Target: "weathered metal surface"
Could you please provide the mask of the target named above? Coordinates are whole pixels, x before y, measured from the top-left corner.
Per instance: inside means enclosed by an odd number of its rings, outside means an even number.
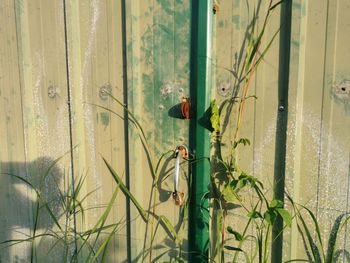
[[[48,180],[41,191],[54,200],[58,194],[56,182],[66,194],[70,180],[70,136],[73,141],[74,173],[76,180],[87,175],[81,198],[91,192],[85,201],[87,211],[85,221],[78,221],[78,231],[93,226],[103,210],[97,207],[109,202],[116,185],[103,163],[101,155],[109,161],[123,179],[129,178],[131,191],[146,210],[155,203],[154,213],[167,217],[179,232],[179,239],[175,243],[159,225],[151,258],[163,255],[164,260],[176,257],[179,248],[187,250],[187,209],[177,207],[172,200],[174,159],[170,155],[161,166],[161,179],[155,186],[155,198],[150,196],[153,180],[144,147],[133,124],[112,113],[109,109],[123,117],[123,109],[106,94],[110,92],[119,100],[124,101],[145,130],[151,159],[155,164],[163,152],[173,150],[180,144],[188,145],[189,121],[182,119],[179,108],[182,98],[190,95],[192,1],[166,0],[115,0],[65,1],[66,10],[61,0],[1,0],[0,5],[0,136],[1,143],[0,160],[1,173],[11,173],[30,180],[38,187],[40,177],[57,158],[62,157],[52,171],[52,181]],[[350,211],[349,183],[350,115],[350,84],[348,40],[350,6],[346,0],[328,1],[308,1],[294,0],[292,12],[292,31],[289,85],[286,175],[286,189],[296,202],[307,205],[316,213],[326,243],[334,219],[341,213]],[[247,100],[240,137],[250,138],[252,145],[238,151],[241,167],[263,180],[268,193],[272,193],[275,164],[276,128],[279,105],[278,101],[279,57],[283,50],[277,37],[256,73],[248,94],[259,98]],[[250,11],[248,15],[247,2],[236,0],[220,0],[214,18],[212,66],[213,96],[219,101],[228,97],[234,86],[234,77],[229,71],[237,61],[252,13],[259,1],[249,1]],[[0,178],[0,242],[33,234],[35,193],[24,183],[12,176],[2,174]],[[131,203],[130,236],[126,237],[127,229],[121,229],[110,244],[107,255],[108,261],[121,262],[127,259],[127,243],[131,244],[130,251],[132,259],[141,259],[146,235],[146,247],[150,245],[151,235],[157,224],[156,218],[147,226]],[[284,234],[284,259],[305,257],[304,250],[295,225]],[[6,248],[1,247],[0,260],[6,262],[30,260],[31,250],[29,242]],[[127,211],[124,196],[120,192],[107,224],[126,219]],[[267,44],[281,25],[278,7],[269,21],[263,44]],[[37,262],[45,259],[51,240],[42,238],[35,241]],[[48,214],[42,214],[37,233],[56,228]],[[188,175],[185,164],[181,170],[180,189],[188,196]],[[339,241],[344,249],[349,248],[349,227],[341,233]],[[237,110],[232,111],[233,121],[228,124],[226,136],[233,136]],[[63,248],[57,247],[49,257],[60,262]],[[71,107],[73,129],[69,128],[68,102]],[[266,1],[260,1],[261,15],[267,10]],[[125,155],[129,157],[129,171],[125,174]],[[129,148],[125,149],[125,135],[130,140]],[[123,79],[123,66],[126,66],[127,79]],[[126,28],[122,24],[122,11],[126,19]],[[61,212],[54,202],[55,214]],[[64,11],[68,22],[64,24]],[[69,84],[71,97],[67,97]],[[127,53],[123,63],[123,52]],[[129,129],[129,135],[123,133]]]
[[[123,120],[94,104],[122,113],[112,102],[99,96],[99,87],[111,87],[112,94],[118,98],[122,97],[122,64],[119,59],[122,53],[121,42],[120,2],[112,1],[96,1],[80,6],[74,2],[66,2],[67,10],[64,10],[63,1],[41,1],[1,1],[1,107],[6,114],[2,115],[1,136],[5,151],[1,150],[1,172],[23,177],[39,189],[47,200],[51,200],[52,210],[64,225],[65,221],[59,201],[59,189],[65,195],[70,193],[70,135],[73,134],[75,174],[76,181],[86,175],[86,184],[78,199],[83,200],[86,194],[91,193],[82,205],[87,209],[85,221],[78,221],[78,231],[92,227],[102,213],[102,207],[109,201],[116,185],[102,162],[101,155],[111,162],[121,175],[124,168],[124,149]],[[6,202],[1,202],[1,210],[7,213],[1,213],[1,242],[17,238],[21,239],[33,236],[36,194],[28,185],[12,176],[1,174],[1,191]],[[26,242],[7,248],[2,245],[1,262],[30,261],[31,254],[35,262],[45,262],[49,256],[52,262],[61,262],[64,251],[58,244],[53,251],[49,249],[55,244],[55,239],[45,238],[36,238],[32,251],[30,242]],[[122,229],[114,238],[107,257],[110,261],[121,261],[125,259],[125,234]],[[40,209],[37,235],[46,231],[59,231],[45,209]],[[117,222],[125,216],[125,199],[120,195],[106,224]],[[51,170],[42,189],[38,188],[42,177],[57,158],[61,158]],[[72,106],[72,115],[73,129],[69,130],[68,106],[70,102]],[[72,97],[68,98],[67,87],[68,75]],[[67,12],[68,24],[64,25],[64,12]],[[68,40],[68,54],[65,49],[65,40]],[[68,39],[65,38],[64,30],[68,31]],[[67,60],[69,69],[67,77]],[[50,250],[50,255],[45,254]]]
[[[124,141],[124,121],[121,117],[124,110],[110,97],[109,93],[119,100],[123,99],[122,59],[121,16],[121,1],[94,1],[66,1],[67,10],[68,60],[70,81],[72,113],[72,132],[74,151],[75,179],[87,176],[82,197],[90,193],[86,200],[86,206],[93,208],[86,212],[85,222],[78,222],[80,228],[85,229],[92,228],[102,214],[116,188],[116,184],[105,166],[102,157],[106,159],[115,169],[119,176],[123,177],[125,152]],[[106,260],[120,262],[126,259],[126,233],[124,227],[115,236],[109,246]],[[120,222],[125,225],[125,199],[120,191],[111,213],[106,222],[107,225]],[[105,231],[102,240],[107,239],[109,231]]]
[[[53,168],[45,181],[41,183],[42,177],[54,160],[64,155],[69,149],[69,145],[66,139],[69,135],[66,111],[67,110],[65,86],[66,81],[65,66],[65,58],[63,44],[62,9],[61,3],[57,1],[50,3],[50,9],[47,1],[32,1],[28,3],[24,1],[1,1],[1,9],[1,73],[1,106],[4,118],[1,124],[1,135],[3,147],[1,153],[1,173],[9,173],[13,175],[1,174],[1,191],[5,196],[1,200],[1,241],[12,239],[26,238],[33,233],[34,225],[36,196],[34,190],[23,181],[14,177],[16,175],[30,181],[35,188],[40,188],[43,198],[54,200],[50,205],[53,213],[57,216],[60,212],[57,200],[59,194],[53,179],[60,186],[64,185],[65,179],[64,168],[68,163],[64,160]],[[7,262],[18,261],[27,261],[32,253],[30,243],[25,242],[16,246],[1,250],[1,261]],[[39,215],[37,227],[37,235],[55,226],[48,214],[44,212]],[[35,241],[36,250],[35,257],[42,258],[42,251],[46,249],[53,244],[52,240],[44,238]],[[56,86],[57,96],[51,99],[48,95],[48,86]]]
[[[349,53],[345,44],[348,38],[349,20],[347,15],[350,7],[348,1],[338,1],[321,1],[317,3],[310,1],[296,1],[293,5],[294,15],[293,22],[291,76],[291,94],[290,99],[293,103],[294,109],[291,113],[289,133],[290,131],[289,154],[290,154],[288,188],[293,194],[296,201],[307,205],[315,211],[320,225],[325,245],[336,216],[349,211],[349,178],[350,120],[348,108],[349,102],[346,97],[346,81],[349,77]],[[292,228],[291,245],[291,257],[301,257],[303,248],[300,241],[296,237],[297,230]],[[339,237],[339,248],[349,249],[349,227]]]
[[[0,15],[1,19],[0,34],[1,38],[0,45],[0,103],[1,111],[0,118],[1,122],[0,135],[2,139],[0,152],[1,164],[0,168],[2,172],[11,173],[25,173],[25,167],[15,164],[19,162],[25,163],[25,155],[22,114],[20,85],[16,31],[16,24],[12,22],[15,14],[12,1],[2,1],[0,4]],[[10,239],[14,235],[13,231],[18,225],[25,233],[29,233],[29,229],[24,229],[26,225],[30,225],[32,221],[28,215],[28,207],[30,200],[26,199],[27,195],[27,189],[20,191],[15,188],[16,180],[10,177],[1,176],[0,183],[1,193],[1,197],[0,207],[2,212],[0,218],[0,234],[1,240]],[[1,260],[10,260],[12,256],[28,257],[28,245],[21,248],[14,248],[4,253],[1,253]],[[4,250],[2,245],[0,250]]]
[[[296,202],[307,205],[315,212],[320,225],[325,245],[334,221],[339,214],[349,211],[349,137],[349,92],[348,83],[349,53],[345,44],[348,38],[349,22],[345,14],[350,11],[347,1],[293,1],[292,12],[292,29],[287,140],[286,171],[286,189]],[[278,60],[283,48],[279,50],[279,41],[277,38],[258,69],[250,94],[259,97],[256,101],[247,102],[241,136],[251,139],[252,143],[250,150],[246,148],[239,154],[241,163],[249,171],[263,180],[271,193],[275,163],[275,142],[278,107]],[[217,99],[226,98],[232,90],[234,79],[231,73],[222,68],[232,68],[236,63],[235,58],[239,52],[248,19],[247,4],[240,1],[220,1],[220,10],[216,15],[216,61],[215,82]],[[294,224],[291,229],[287,229],[284,238],[284,259],[306,258],[302,241],[298,237],[298,231]],[[279,27],[280,23],[277,9],[269,24],[264,40],[265,44]],[[349,228],[345,228],[339,239],[340,248],[349,248]],[[250,10],[254,10],[254,1],[249,1]],[[259,1],[255,1],[255,8]]]
[[[188,144],[188,121],[178,116],[177,107],[181,102],[183,97],[189,97],[190,45],[190,36],[191,14],[190,1],[126,1],[127,33],[128,98],[129,109],[135,114],[145,131],[151,155],[151,162],[156,163],[162,153],[175,149],[180,144]],[[153,181],[147,157],[144,152],[144,147],[138,138],[138,132],[130,125],[130,188],[145,208],[155,204],[154,212],[158,215],[166,216],[169,220],[179,231],[179,239],[176,244],[169,236],[160,225],[154,244],[152,255],[153,259],[169,249],[164,258],[174,257],[179,251],[180,246],[184,251],[187,237],[185,216],[187,212],[175,205],[171,196],[173,189],[173,168],[175,160],[167,154],[167,160],[162,164],[159,182]],[[132,249],[132,258],[142,257],[142,249],[145,243],[147,248],[150,244],[151,231],[155,231],[157,220],[151,217],[148,226],[139,218],[132,223],[131,227]],[[184,167],[180,181],[180,191],[185,191],[185,198],[188,198],[188,180],[184,177],[186,168]],[[136,217],[138,213],[133,207],[131,211],[132,218]],[[155,182],[154,196],[150,196],[151,188]],[[171,172],[163,173],[170,169]]]

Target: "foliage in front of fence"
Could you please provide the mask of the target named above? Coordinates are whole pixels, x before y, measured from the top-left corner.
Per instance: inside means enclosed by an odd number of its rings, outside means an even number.
[[[287,197],[291,203],[295,214],[295,223],[298,230],[299,236],[302,242],[306,258],[289,260],[284,263],[295,262],[313,262],[322,263],[345,262],[350,262],[350,253],[348,248],[343,248],[344,244],[339,244],[339,236],[342,231],[347,229],[347,225],[350,220],[350,213],[342,213],[335,218],[331,230],[327,239],[322,236],[320,225],[315,214],[306,206],[295,203],[291,197],[287,195]]]
[[[211,256],[215,262],[227,262],[226,258],[232,258],[232,262],[239,262],[239,258],[244,258],[245,262],[267,262],[269,259],[271,240],[272,227],[278,216],[282,218],[286,226],[290,226],[292,221],[292,217],[288,211],[284,208],[282,200],[268,198],[271,193],[264,189],[263,183],[256,177],[249,174],[240,168],[236,152],[239,148],[249,147],[250,141],[245,138],[239,138],[231,142],[231,149],[227,155],[223,154],[221,150],[222,141],[222,137],[217,128],[213,137],[213,143],[214,153],[212,157],[211,190],[207,196],[210,200],[213,208],[212,217],[214,230],[212,239]],[[211,105],[213,117],[220,111],[214,100]],[[218,123],[213,125],[214,131],[216,127],[221,127]],[[238,229],[238,221],[241,226]],[[246,251],[244,247],[250,248]]]
[[[153,161],[148,141],[142,126],[132,112],[120,101],[110,93],[109,94],[110,98],[116,103],[123,108],[126,113],[127,119],[134,127],[142,144],[148,162],[148,166],[146,169],[150,172],[152,179],[151,190],[149,194],[149,206],[146,208],[142,207],[141,203],[137,200],[132,192],[127,188],[122,179],[108,162],[107,160],[103,159],[111,175],[118,185],[123,193],[131,202],[136,208],[140,216],[145,223],[145,230],[143,244],[143,248],[140,254],[134,259],[138,262],[154,262],[163,260],[164,256],[169,255],[172,251],[176,256],[170,256],[170,262],[184,262],[187,253],[183,248],[183,238],[177,234],[181,231],[184,231],[185,224],[181,224],[175,227],[167,217],[157,212],[157,206],[156,202],[158,195],[158,186],[173,173],[174,167],[167,167],[166,159],[174,158],[174,151],[170,150],[162,154],[156,162]],[[155,256],[153,251],[159,248],[159,244],[154,243],[160,229],[167,235],[168,239],[172,241],[172,245],[168,246],[164,246],[165,250],[159,253]],[[183,222],[186,221],[188,215],[187,206],[187,200],[185,200],[181,208],[182,211],[179,222]],[[95,105],[106,110],[118,117],[122,118],[119,114],[107,108]]]
[[[74,191],[71,184],[67,185],[63,190],[60,184],[55,180],[50,178],[57,176],[51,172],[56,166],[61,158],[59,158],[51,163],[47,170],[39,171],[40,183],[34,183],[30,180],[16,174],[2,173],[1,176],[9,176],[28,187],[29,191],[35,192],[35,200],[32,206],[32,224],[30,236],[16,239],[6,240],[0,243],[6,248],[18,245],[25,245],[29,244],[30,250],[30,262],[39,262],[41,257],[50,258],[55,262],[57,261],[64,262],[104,262],[108,246],[113,237],[124,227],[125,223],[123,220],[111,224],[107,224],[107,220],[110,215],[119,191],[119,186],[116,185],[111,198],[107,204],[86,208],[86,199],[96,191],[85,194],[81,193],[85,182],[86,176],[82,176],[75,181]],[[94,210],[103,211],[93,226],[87,229],[85,227],[85,218],[87,213]],[[50,221],[54,223],[43,230],[39,219],[43,216],[48,216]],[[49,187],[55,187],[57,194],[44,194],[47,181],[54,185]],[[75,225],[77,221],[79,226]]]
[[[290,226],[293,218],[288,211],[284,209],[283,200],[268,198],[273,194],[266,191],[260,179],[241,169],[238,161],[240,153],[251,144],[248,138],[240,137],[240,130],[242,123],[246,101],[250,99],[257,99],[255,95],[249,95],[249,90],[252,85],[252,80],[259,64],[263,61],[264,57],[269,50],[279,31],[272,36],[266,46],[262,48],[262,43],[271,14],[282,1],[274,1],[270,0],[267,4],[267,11],[263,16],[260,10],[265,2],[259,1],[248,24],[239,55],[233,68],[229,70],[233,77],[233,89],[230,97],[219,104],[215,99],[211,102],[212,145],[211,166],[211,189],[207,196],[212,203],[212,241],[210,250],[212,259],[216,262],[227,262],[228,258],[235,262],[243,261],[250,262],[267,262],[269,259],[271,242],[272,227],[278,216],[282,218],[286,226]],[[250,7],[247,1],[248,13]],[[238,228],[238,222],[242,225]],[[261,27],[258,29],[258,22]]]
[[[266,34],[266,27],[273,10],[283,2],[269,0],[267,12],[262,18],[259,12],[260,7],[254,10],[253,17],[248,26],[238,59],[233,68],[229,70],[233,77],[233,88],[231,97],[219,103],[213,99],[211,103],[212,144],[211,167],[211,190],[206,196],[211,202],[212,214],[211,247],[210,249],[212,262],[225,262],[229,259],[233,262],[269,262],[269,258],[271,245],[274,241],[272,235],[272,227],[278,216],[283,219],[284,228],[293,226],[297,228],[299,236],[303,242],[306,259],[294,259],[286,262],[305,262],[330,263],[342,260],[350,261],[350,254],[348,250],[341,247],[338,241],[341,231],[346,230],[349,219],[349,214],[345,213],[338,215],[334,222],[328,238],[324,244],[317,218],[309,208],[295,203],[291,197],[287,195],[292,211],[287,211],[284,207],[284,200],[267,198],[273,194],[267,191],[260,180],[241,169],[238,161],[239,156],[250,144],[250,140],[239,135],[244,113],[245,103],[248,99],[258,99],[253,95],[248,95],[252,80],[259,64],[263,61],[278,33],[274,34],[264,49],[262,50],[262,40]],[[263,19],[262,27],[258,31],[258,20]],[[233,114],[236,110],[237,114]]]

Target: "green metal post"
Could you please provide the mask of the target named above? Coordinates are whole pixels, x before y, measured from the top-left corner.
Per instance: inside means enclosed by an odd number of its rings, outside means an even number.
[[[276,136],[275,157],[274,182],[274,198],[284,201],[285,181],[286,145],[287,139],[288,117],[288,101],[289,79],[290,54],[291,32],[292,8],[292,0],[286,0],[281,5],[281,9],[280,22],[281,26],[280,31],[280,43],[279,66],[279,72],[278,95],[279,103],[278,107],[277,124]],[[272,240],[273,240],[271,252],[271,263],[278,263],[282,262],[283,254],[283,219],[279,216],[273,226],[272,233]]]
[[[198,159],[205,157],[209,157],[210,145],[210,132],[204,126],[202,122],[210,105],[211,83],[211,53],[213,4],[212,0],[193,0],[192,15],[191,76],[191,99],[195,112],[190,124],[190,149]],[[208,201],[203,199],[203,195],[207,192],[210,180],[210,164],[207,159],[202,159],[194,164],[192,168],[192,174],[189,219],[189,240],[190,262],[207,262],[209,239],[209,212]]]

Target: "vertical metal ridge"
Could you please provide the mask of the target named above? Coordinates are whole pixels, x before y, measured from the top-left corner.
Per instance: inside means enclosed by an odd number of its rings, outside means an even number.
[[[324,111],[325,101],[325,87],[326,83],[325,76],[327,60],[327,52],[328,44],[327,42],[329,22],[329,1],[327,1],[326,22],[325,21],[326,26],[325,31],[325,44],[323,52],[323,57],[324,59],[323,64],[323,77],[322,84],[323,82],[322,97],[321,105],[320,122],[319,136],[318,145],[319,145],[318,150],[318,157],[317,178],[317,190],[316,197],[315,214],[317,220],[318,218],[319,213],[320,193],[321,168],[322,164],[321,162],[322,158],[322,153],[325,147],[324,146],[323,138],[324,134],[325,121],[324,119],[325,115]]]
[[[275,154],[274,177],[274,198],[284,201],[285,176],[286,162],[286,152],[288,117],[288,102],[289,80],[290,58],[291,36],[292,6],[292,0],[283,1],[281,5],[280,24],[281,24],[279,50],[279,64],[278,87],[278,102],[276,131]],[[274,224],[272,230],[272,237],[271,260],[272,263],[278,263],[282,262],[283,242],[283,220],[279,215]]]
[[[127,62],[127,53],[126,18],[126,5],[125,0],[122,0],[121,3],[122,25],[122,54],[123,72],[123,102],[126,108],[128,107],[128,85]],[[124,109],[124,140],[125,152],[124,150],[125,156],[125,184],[128,190],[130,190],[130,167],[129,144],[129,133],[128,118],[128,114],[127,109]],[[131,220],[130,201],[129,197],[125,195],[126,201],[126,236],[127,258],[128,262],[131,262]]]
[[[73,220],[74,242],[74,246],[73,253],[71,261],[74,261],[78,251],[77,239],[76,235],[77,231],[76,217],[75,198],[75,187],[74,164],[74,158],[73,133],[72,128],[73,130],[72,115],[72,107],[71,102],[72,98],[70,81],[69,64],[69,55],[68,40],[67,19],[67,15],[66,0],[63,0],[64,32],[64,37],[65,53],[66,57],[65,59],[66,64],[67,92],[68,102],[69,134],[70,138],[69,139],[70,146],[71,178],[71,192],[73,200]]]
[[[192,37],[191,50],[191,88],[190,95],[194,105],[195,113],[193,118],[190,122],[190,151],[194,153],[197,158],[209,157],[210,145],[210,132],[201,124],[201,120],[210,106],[210,84],[211,61],[210,56],[211,52],[212,32],[212,0],[198,0],[192,2],[192,24],[191,33]],[[190,262],[207,262],[208,258],[209,232],[209,210],[208,201],[203,199],[203,195],[207,192],[210,180],[210,165],[206,158],[195,163],[192,168],[191,183],[190,205],[189,210],[189,248]]]

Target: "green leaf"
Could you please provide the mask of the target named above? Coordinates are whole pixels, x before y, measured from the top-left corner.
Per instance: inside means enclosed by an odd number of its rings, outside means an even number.
[[[171,223],[168,218],[162,215],[159,218],[161,222],[165,225],[167,231],[169,231],[172,235],[175,241],[177,238],[177,233],[174,227]]]
[[[241,138],[237,141],[235,141],[233,147],[234,149],[237,148],[237,147],[239,144],[243,144],[244,146],[249,145],[250,145],[250,140],[246,138]]]
[[[275,220],[277,215],[276,215],[275,211],[268,209],[270,210],[267,210],[264,214],[264,218],[267,223],[271,225],[273,225],[273,224]]]
[[[283,220],[286,224],[286,225],[290,227],[292,223],[292,218],[289,212],[286,210],[282,208],[276,208],[276,210],[278,213],[283,219]]]
[[[314,240],[309,228],[304,219],[298,210],[297,209],[298,215],[299,220],[300,218],[301,226],[299,223],[298,226],[299,230],[304,240],[304,233],[301,231],[304,230],[307,240],[313,256],[313,261],[316,262],[322,262],[320,251],[320,250],[316,244],[315,240]],[[307,211],[310,215],[314,223],[316,230],[317,235],[321,248],[321,252],[323,252],[323,248],[321,236],[319,229],[319,226],[315,217],[311,210],[310,210],[304,206],[303,206]]]
[[[139,212],[142,218],[146,221],[147,221],[147,213],[138,202],[137,200],[128,189],[125,185],[122,180],[111,166],[107,161],[106,159],[102,157],[106,165],[112,176],[126,197],[130,198],[130,199],[135,206]]]
[[[329,236],[328,242],[327,255],[326,259],[326,263],[332,263],[333,261],[335,251],[336,247],[337,236],[341,227],[341,223],[344,217],[348,215],[348,213],[343,213],[337,217],[332,227],[332,229]],[[350,217],[347,217],[345,221],[349,220]]]
[[[248,175],[245,172],[241,172],[241,174],[238,178],[240,182],[239,183],[239,187],[242,188],[244,186],[248,183],[249,183],[251,187],[256,188],[254,187],[259,187],[256,185],[259,185],[263,190],[263,185],[256,177]]]
[[[220,131],[220,120],[219,109],[217,105],[216,100],[212,100],[211,103],[211,115],[210,120],[212,127],[214,131],[214,132],[219,133]]]
[[[108,247],[109,242],[111,241],[115,234],[116,230],[118,227],[118,225],[116,225],[113,230],[108,236],[102,243],[94,256],[91,260],[85,260],[88,262],[94,262],[98,258],[101,253],[105,252],[107,247]]]
[[[273,199],[270,203],[269,207],[272,208],[282,208],[283,206],[283,202],[277,199]]]
[[[238,189],[241,189],[245,187],[248,181],[246,178],[243,178],[239,180],[237,186]]]
[[[222,195],[225,201],[228,202],[235,203],[239,203],[241,199],[240,198],[238,194],[233,190],[230,184],[227,184],[222,191]]]
[[[321,248],[319,249],[322,251],[324,251],[323,245],[320,228],[317,220],[316,217],[310,209],[304,206],[302,206],[309,214],[311,217],[314,224],[317,236],[317,240],[320,244]],[[308,233],[309,231],[309,230],[300,213],[299,211],[299,217],[301,220],[303,224],[304,228]],[[317,246],[313,243],[313,239],[311,239],[311,241],[308,236],[309,241],[310,240],[310,244],[313,246]],[[318,256],[317,252],[315,249],[316,256]]]
[[[254,219],[259,218],[263,218],[263,217],[260,212],[256,211],[251,211],[253,212],[249,212],[247,216],[250,218]]]
[[[232,191],[233,191],[237,190],[237,186],[239,181],[235,179],[234,179],[229,183],[228,187],[230,187]]]
[[[226,245],[223,247],[228,250],[234,251],[238,251],[242,252],[244,251],[240,248]]]
[[[232,229],[233,228],[229,226],[228,225],[227,230],[229,233],[234,235],[236,240],[238,241],[242,241],[243,239],[243,235],[236,231]]]

